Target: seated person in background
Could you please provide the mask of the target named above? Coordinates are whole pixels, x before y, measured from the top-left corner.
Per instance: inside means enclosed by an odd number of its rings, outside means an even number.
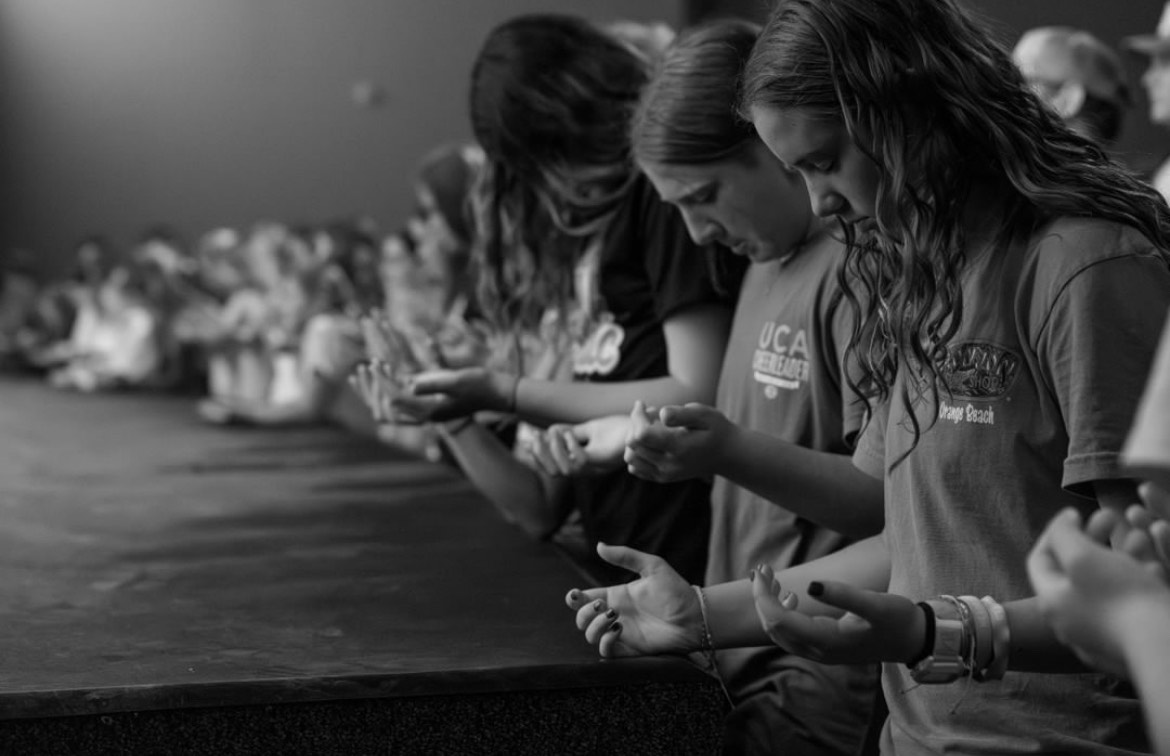
[[[92,236],[80,241],[74,251],[74,267],[67,280],[58,286],[47,287],[45,297],[38,309],[43,312],[42,322],[55,324],[54,328],[63,328],[45,339],[29,337],[36,344],[28,349],[28,359],[35,366],[45,370],[61,365],[74,355],[89,351],[89,338],[97,316],[99,293],[106,279],[110,253],[106,242],[102,237]]]
[[[72,354],[66,363],[49,374],[50,384],[56,387],[90,391],[114,388],[142,387],[155,384],[163,363],[158,339],[159,319],[156,309],[147,297],[149,272],[141,266],[131,265],[115,267],[100,289],[98,300],[87,315],[90,320],[80,348]]]
[[[1142,78],[1142,84],[1147,93],[1149,104],[1149,120],[1160,127],[1170,127],[1170,2],[1167,2],[1154,34],[1133,36],[1124,40],[1125,48],[1148,57],[1148,67]],[[1163,162],[1151,174],[1151,183],[1170,202],[1170,161],[1163,152]]]
[[[1083,527],[1081,514],[1071,509],[1063,511],[1051,521],[1029,556],[1028,571],[1045,615],[1058,637],[1086,663],[1105,672],[1130,678],[1136,685],[1143,702],[1147,726],[1158,753],[1170,753],[1170,609],[1170,431],[1170,320],[1166,323],[1158,355],[1122,458],[1135,477],[1149,480],[1143,488],[1146,509],[1136,505],[1125,512],[1125,522],[1105,511],[1094,513]],[[1112,539],[1116,550],[1108,548]]]
[[[293,339],[299,339],[302,315],[307,301],[300,283],[301,267],[311,259],[311,250],[280,224],[263,223],[256,225],[242,245],[240,263],[241,279],[236,289],[230,293],[220,311],[209,358],[210,399],[200,403],[199,412],[211,422],[223,422],[224,406],[233,402],[267,402],[274,392],[277,356]]]
[[[1133,103],[1125,77],[1125,69],[1114,51],[1088,32],[1073,28],[1052,26],[1029,30],[1020,39],[1013,52],[1013,60],[1026,81],[1045,104],[1052,108],[1072,130],[1106,148],[1114,144],[1121,132],[1125,112]]]
[[[12,249],[5,255],[0,265],[0,367],[20,368],[27,364],[26,357],[29,329],[36,318],[39,295],[39,288],[34,274],[32,254],[22,249]]]

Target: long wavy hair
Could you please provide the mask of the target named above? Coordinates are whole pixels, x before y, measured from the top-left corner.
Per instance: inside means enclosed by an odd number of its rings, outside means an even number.
[[[644,163],[671,165],[693,165],[715,162],[736,156],[757,138],[754,126],[737,112],[739,81],[760,30],[760,26],[744,21],[726,20],[711,23],[683,33],[664,54],[635,111],[631,126],[631,140],[635,160]]]
[[[548,307],[565,307],[572,293],[574,268],[585,248],[603,233],[637,175],[631,160],[628,132],[629,116],[649,75],[647,62],[622,43],[583,19],[564,15],[538,14],[517,17],[493,29],[473,65],[469,111],[475,136],[488,160],[475,192],[477,261],[480,273],[480,298],[486,314],[501,327],[536,327]]]
[[[926,399],[935,407],[940,397],[940,372],[964,314],[960,277],[967,262],[968,229],[963,216],[976,192],[996,198],[1000,212],[992,230],[993,245],[1019,243],[1056,216],[1096,217],[1136,228],[1161,250],[1169,249],[1170,211],[1157,192],[1113,161],[1095,144],[1073,132],[1029,90],[1008,54],[956,0],[781,0],[764,27],[745,72],[740,109],[762,106],[797,109],[829,124],[844,124],[857,146],[878,166],[876,233],[860,238],[846,223],[842,228],[850,248],[841,284],[859,314],[850,346],[862,366],[862,383],[880,402],[890,398],[899,368],[909,371],[899,396],[913,425],[913,450],[922,432],[914,407]]]

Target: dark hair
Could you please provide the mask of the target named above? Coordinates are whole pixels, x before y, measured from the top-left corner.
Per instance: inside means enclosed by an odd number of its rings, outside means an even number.
[[[1136,228],[1160,249],[1167,249],[1170,212],[1159,194],[1106,156],[1099,146],[1072,131],[1028,89],[1008,54],[955,0],[784,0],[772,12],[745,70],[741,107],[766,106],[797,109],[847,128],[855,143],[878,165],[876,235],[861,245],[848,227],[846,293],[860,310],[852,345],[879,399],[888,399],[900,366],[910,373],[900,398],[909,410],[919,398],[939,401],[940,367],[964,314],[960,277],[965,264],[966,232],[960,216],[977,186],[990,188],[1004,212],[995,231],[999,243],[1030,236],[1043,223],[1060,216],[1097,217]],[[916,443],[920,432],[914,411],[909,411]]]
[[[648,75],[646,63],[624,45],[583,19],[559,15],[525,15],[506,22],[491,31],[475,62],[471,79],[470,112],[473,131],[488,160],[476,192],[476,255],[481,274],[481,300],[487,314],[500,325],[536,325],[548,306],[563,306],[571,292],[573,268],[585,245],[584,237],[595,237],[621,202],[635,174],[630,156],[627,122]],[[567,175],[570,169],[585,169],[593,176],[589,193],[581,193]]]
[[[1084,101],[1076,114],[1069,119],[1070,125],[1081,125],[1092,139],[1106,146],[1113,144],[1119,137],[1124,120],[1126,107],[1118,101],[1104,99],[1086,92]]]
[[[760,30],[759,26],[745,21],[725,20],[698,27],[685,33],[664,54],[635,111],[631,127],[631,140],[635,157],[638,161],[663,164],[698,164],[721,160],[737,154],[755,135],[754,126],[737,113],[738,87],[742,72]]]

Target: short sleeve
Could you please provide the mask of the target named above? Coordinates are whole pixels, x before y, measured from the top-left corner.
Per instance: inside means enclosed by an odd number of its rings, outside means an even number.
[[[715,303],[733,305],[746,267],[746,260],[715,249],[712,245],[698,246],[691,240],[682,216],[677,209],[661,201],[646,181],[640,200],[642,204],[642,223],[640,241],[643,249],[645,269],[651,290],[654,294],[654,309],[658,320],[663,321],[678,312],[692,306]]]
[[[1039,332],[1036,350],[1044,376],[1059,405],[1069,440],[1061,486],[1077,494],[1093,495],[1086,487],[1094,481],[1126,477],[1120,467],[1119,458],[1150,368],[1170,300],[1170,270],[1161,258],[1152,252],[1099,260],[1075,273],[1060,291]]]
[[[862,427],[852,459],[854,466],[874,479],[885,480],[885,437],[887,428],[889,407],[887,401],[872,406],[872,414],[867,421],[863,421]]]

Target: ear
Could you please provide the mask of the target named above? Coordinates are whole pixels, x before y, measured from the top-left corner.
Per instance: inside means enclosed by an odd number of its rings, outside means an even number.
[[[1070,81],[1063,84],[1051,101],[1051,105],[1062,119],[1068,119],[1078,114],[1084,104],[1086,97],[1086,91],[1082,83]]]

